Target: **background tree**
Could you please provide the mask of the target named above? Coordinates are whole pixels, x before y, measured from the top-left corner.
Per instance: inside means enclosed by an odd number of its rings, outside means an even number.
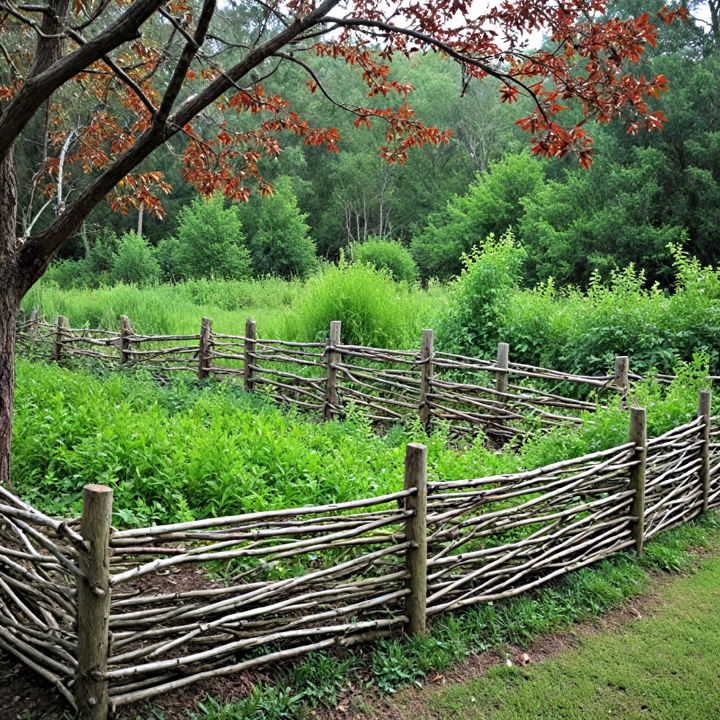
[[[413,147],[448,142],[450,134],[421,123],[406,102],[410,86],[390,76],[392,56],[437,50],[464,67],[466,78],[500,78],[503,98],[509,103],[527,91],[537,104],[520,126],[533,134],[532,146],[535,153],[554,156],[574,152],[588,166],[592,152],[585,119],[609,120],[621,113],[649,130],[663,122],[647,102],[666,88],[665,78],[646,75],[630,78],[627,66],[639,60],[646,44],[654,42],[658,31],[648,15],[626,20],[601,18],[602,0],[571,0],[558,12],[555,2],[509,2],[477,12],[468,0],[401,1],[386,9],[373,0],[353,0],[341,6],[339,0],[265,0],[228,8],[211,0],[135,0],[126,5],[42,0],[37,4],[18,6],[8,0],[0,0],[1,58],[0,85],[0,482],[9,482],[14,342],[20,301],[64,243],[106,196],[115,211],[163,214],[159,195],[171,189],[160,171],[143,164],[153,152],[168,142],[182,157],[183,176],[206,196],[219,189],[231,200],[247,200],[252,182],[268,192],[260,165],[262,157],[279,155],[281,133],[295,134],[308,144],[338,151],[341,138],[336,127],[314,127],[292,110],[284,98],[268,89],[278,68],[286,63],[305,70],[307,87],[353,114],[357,127],[382,124],[388,133],[379,154],[390,163],[404,162]],[[356,106],[333,96],[312,67],[316,57],[334,58],[355,68],[369,96]],[[14,159],[16,142],[38,142],[41,149],[31,168],[21,168]],[[28,214],[35,221],[23,226],[18,200],[18,178],[33,185]],[[529,52],[524,35],[544,28],[553,48]],[[566,113],[574,97],[580,106],[581,122]],[[660,19],[671,20],[674,14],[662,9]]]
[[[250,254],[245,245],[245,237],[237,206],[224,207],[225,202],[221,193],[216,193],[209,198],[198,197],[181,211],[176,235],[160,242],[157,253],[166,275],[176,280],[209,277],[228,279],[240,279],[250,275]]]
[[[517,223],[523,212],[523,202],[538,191],[543,181],[543,170],[539,162],[527,153],[509,155],[491,166],[488,173],[478,175],[465,194],[451,199],[444,210],[430,215],[426,228],[412,241],[412,251],[424,278],[434,277],[447,278],[457,275],[463,267],[463,254],[480,244],[491,234],[501,235],[511,226]]]
[[[272,196],[251,201],[242,214],[244,218],[249,239],[248,243],[253,269],[256,275],[276,275],[284,278],[305,277],[317,266],[317,260],[315,243],[308,233],[309,228],[306,222],[306,215],[300,213],[290,177],[282,176],[274,182],[274,192]]]

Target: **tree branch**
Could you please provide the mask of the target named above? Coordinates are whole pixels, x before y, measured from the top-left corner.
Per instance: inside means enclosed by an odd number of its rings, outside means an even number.
[[[66,82],[111,51],[126,42],[139,36],[139,28],[157,9],[164,0],[136,0],[116,21],[98,35],[76,50],[63,57],[45,70],[27,80],[13,100],[7,104],[0,115],[0,160],[5,157],[9,149],[37,110],[52,94]]]
[[[29,238],[23,243],[20,253],[20,286],[23,293],[41,276],[54,254],[67,237],[79,227],[94,207],[130,172],[156,149],[176,134],[195,117],[227,91],[241,78],[279,50],[295,37],[314,25],[324,22],[324,16],[341,0],[325,0],[318,7],[253,50],[222,76],[214,80],[201,92],[189,98],[162,124],[155,124],[138,138],[135,144],[103,171],[65,210],[55,221],[39,233]]]

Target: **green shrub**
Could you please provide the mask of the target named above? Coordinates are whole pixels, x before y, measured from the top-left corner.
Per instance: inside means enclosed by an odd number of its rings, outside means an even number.
[[[242,215],[247,216],[248,211],[253,212],[252,229],[248,246],[251,255],[253,268],[256,275],[274,275],[286,278],[299,277],[304,279],[317,265],[317,260],[315,243],[308,234],[309,228],[305,221],[307,216],[300,212],[288,177],[281,177],[276,182],[273,196],[255,199]]]
[[[396,281],[414,282],[418,276],[418,268],[409,251],[398,242],[372,237],[362,243],[358,243],[352,246],[352,261],[371,265],[377,269],[388,271]]]
[[[314,341],[322,340],[327,336],[330,321],[342,320],[342,339],[344,343],[370,345],[386,348],[399,348],[418,345],[422,327],[430,312],[430,297],[406,283],[396,283],[388,272],[364,264],[350,264],[342,261],[336,266],[328,266],[318,274],[310,278],[295,303],[293,312],[286,318],[285,335],[291,339]]]
[[[151,284],[156,282],[160,279],[161,269],[152,249],[144,238],[130,231],[119,239],[117,250],[113,255],[110,273],[110,278],[115,282],[130,284]]]
[[[498,342],[506,340],[501,331],[511,295],[517,288],[521,265],[525,255],[524,251],[515,241],[512,231],[508,230],[504,235],[496,239],[492,234],[463,258],[464,268],[460,276],[451,284],[447,307],[438,319],[437,331],[439,343],[445,349],[485,357],[489,356]]]
[[[250,276],[250,255],[244,244],[245,238],[237,207],[225,208],[223,195],[217,194],[207,200],[199,197],[182,209],[176,235],[160,242],[158,248],[158,259],[167,277],[174,279],[207,278],[238,279]]]

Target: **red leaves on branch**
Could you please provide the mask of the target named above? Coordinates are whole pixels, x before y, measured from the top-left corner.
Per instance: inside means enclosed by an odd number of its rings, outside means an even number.
[[[371,0],[351,0],[334,10],[340,14],[335,20],[309,26],[308,39],[299,46],[307,70],[314,59],[336,60],[354,69],[367,98],[360,107],[347,105],[347,97],[336,98],[312,69],[302,82],[310,90],[354,114],[354,128],[385,128],[385,142],[378,152],[390,163],[404,163],[414,148],[449,143],[452,131],[425,125],[408,102],[414,87],[392,76],[394,54],[436,52],[462,65],[464,80],[481,81],[489,75],[500,80],[500,101],[510,104],[530,95],[535,108],[516,123],[531,135],[531,152],[550,158],[574,153],[582,167],[589,167],[593,156],[589,124],[623,120],[629,133],[660,129],[666,118],[650,104],[669,88],[666,77],[633,74],[633,67],[642,61],[645,48],[658,42],[657,23],[669,23],[688,16],[684,7],[627,19],[605,16],[606,0],[499,0],[490,7],[468,0],[396,0],[392,5]],[[58,179],[62,152],[64,177],[76,181],[80,173],[99,174],[154,127],[155,110],[161,106],[169,75],[161,70],[174,49],[173,43],[153,42],[151,33],[144,33],[113,54],[113,61],[122,68],[123,78],[100,60],[75,76],[71,93],[57,94],[49,113],[51,156],[44,167],[50,190]],[[188,138],[183,157],[183,176],[205,195],[221,189],[229,199],[247,200],[253,185],[264,195],[273,191],[260,172],[263,159],[276,158],[282,151],[280,137],[285,133],[301,138],[304,144],[338,153],[343,139],[336,127],[313,127],[291,108],[287,100],[258,83],[246,88],[247,74],[228,92],[212,97],[202,114],[181,130]],[[119,213],[141,206],[161,216],[158,195],[170,190],[161,173],[129,174],[109,200]],[[222,77],[218,37],[213,37],[213,52],[199,54],[187,69],[184,86],[173,108]],[[193,34],[197,1],[167,0],[163,11],[172,15],[178,35]],[[316,0],[277,0],[271,8],[289,18],[300,18],[316,8]],[[8,55],[9,61],[27,70],[33,60],[26,41]],[[19,78],[0,86],[0,103],[11,102],[23,85]],[[528,35],[542,30],[547,40],[543,50],[527,50]],[[85,19],[88,6],[79,0],[71,0],[71,11]],[[22,25],[17,28],[18,37],[31,37],[31,30]],[[169,28],[167,18],[154,18],[164,31]],[[115,0],[117,7],[128,7],[132,0]],[[0,32],[9,21],[0,17]],[[233,53],[243,46],[230,45]],[[317,28],[331,28],[325,35]]]
[[[129,174],[119,183],[110,199],[110,208],[125,215],[131,209],[143,208],[159,218],[164,217],[164,210],[155,192],[159,191],[165,194],[169,193],[172,188],[164,179],[163,173],[156,171],[138,174]]]

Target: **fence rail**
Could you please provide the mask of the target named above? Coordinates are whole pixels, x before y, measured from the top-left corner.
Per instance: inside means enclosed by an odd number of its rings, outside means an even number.
[[[71,328],[66,317],[59,316],[54,324],[46,322],[36,313],[19,325],[18,339],[21,346],[34,346],[58,363],[74,358],[87,358],[111,367],[144,367],[163,377],[183,373],[201,378],[241,378],[248,392],[262,392],[275,401],[319,414],[325,420],[342,417],[352,406],[375,422],[389,424],[418,418],[425,428],[441,421],[458,433],[482,431],[501,443],[538,428],[581,423],[581,413],[595,409],[614,394],[627,395],[629,379],[628,358],[619,356],[612,373],[600,376],[577,375],[510,361],[508,345],[500,342],[497,359],[492,361],[434,350],[433,330],[424,330],[416,350],[400,350],[343,344],[340,321],[331,322],[326,342],[296,342],[258,337],[255,322],[247,320],[244,335],[215,332],[209,318],[203,318],[197,335],[144,335],[134,332],[128,317],[122,316],[117,331],[88,328]],[[591,400],[568,396],[567,387],[577,386]]]
[[[86,486],[81,519],[53,520],[0,487],[0,646],[52,683],[85,720],[104,720],[113,709],[212,677],[229,674],[322,649],[341,647],[399,632],[425,633],[427,618],[470,605],[514,596],[627,548],[639,552],[654,535],[720,505],[720,416],[711,417],[709,391],[700,393],[697,418],[647,441],[644,410],[633,407],[627,444],[515,474],[451,481],[427,480],[426,448],[412,443],[407,449],[403,489],[386,495],[336,504],[266,511],[159,526],[116,530],[110,527],[111,490],[101,486]]]

